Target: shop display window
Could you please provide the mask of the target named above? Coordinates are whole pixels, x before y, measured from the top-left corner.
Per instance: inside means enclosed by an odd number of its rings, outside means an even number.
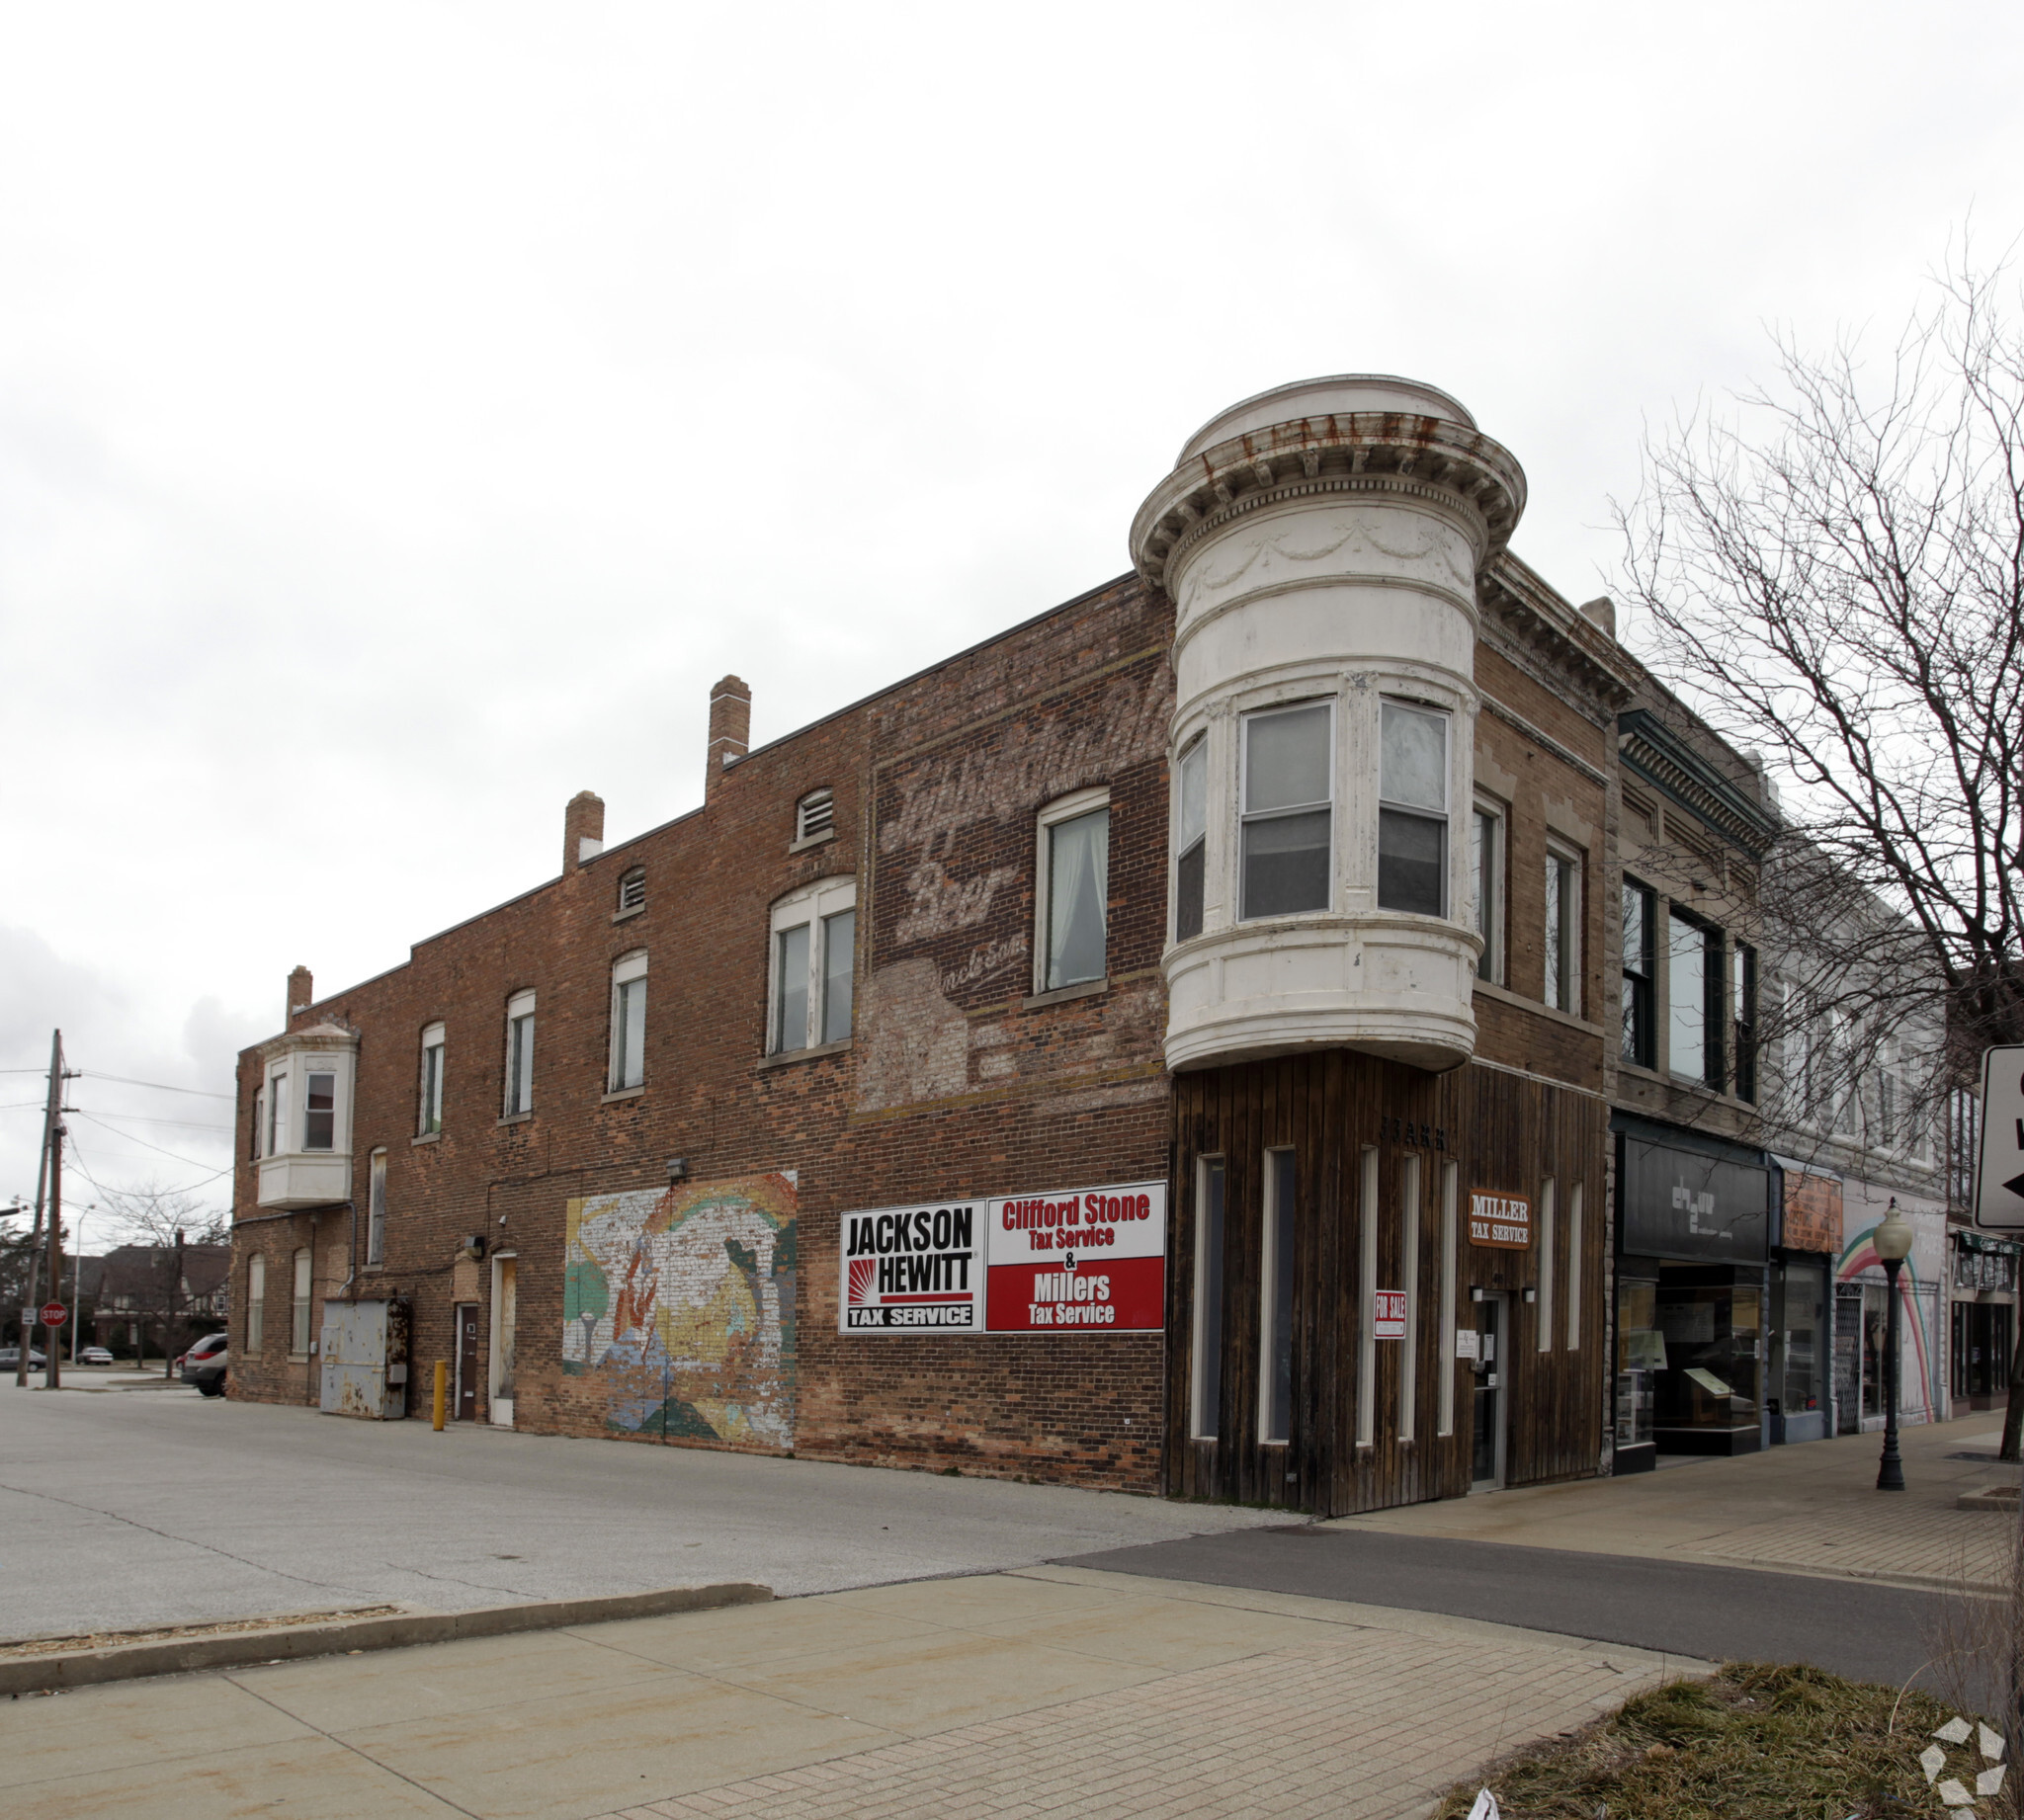
[[[1622,1280],[1618,1285],[1618,1353],[1616,1386],[1615,1437],[1619,1448],[1646,1445],[1653,1442],[1654,1379],[1665,1366],[1665,1350],[1656,1315],[1657,1283],[1649,1281]]]
[[[1666,1368],[1656,1376],[1655,1427],[1716,1432],[1754,1428],[1759,1423],[1762,1296],[1758,1287],[1723,1284],[1660,1284],[1656,1297],[1657,1325],[1663,1341]]]

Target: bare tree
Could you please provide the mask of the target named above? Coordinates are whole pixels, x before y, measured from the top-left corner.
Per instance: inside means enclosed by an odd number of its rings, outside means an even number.
[[[1837,1118],[1876,1075],[1877,1050],[1924,1027],[1929,1066],[1902,1070],[1912,1102],[1898,1113],[1936,1128],[1942,1096],[1971,1077],[1985,1045],[2024,1041],[2024,340],[2007,305],[2004,270],[1977,271],[1965,249],[1883,361],[1867,362],[1853,337],[1821,356],[1776,336],[1780,383],[1646,439],[1644,492],[1616,515],[1627,548],[1623,592],[1640,617],[1652,667],[1736,748],[1759,752],[1790,782],[1783,807],[1792,830],[1766,867],[1764,914],[1801,977],[1778,1009],[1786,1096],[1825,1093]],[[2024,1425],[2024,1376],[2013,1376],[2003,1453],[2014,1459]],[[1805,1046],[1826,1050],[1810,1085]]]
[[[100,1192],[100,1200],[128,1242],[171,1248],[181,1239],[188,1244],[229,1244],[230,1224],[228,1213],[205,1204],[189,1193],[166,1189],[153,1179],[138,1188]]]

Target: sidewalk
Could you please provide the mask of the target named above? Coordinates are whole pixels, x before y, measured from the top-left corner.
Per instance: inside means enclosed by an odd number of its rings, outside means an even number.
[[[1705,1664],[1459,1619],[1065,1568],[855,1590],[738,1609],[95,1689],[0,1705],[0,1745],[14,1797],[43,1820],[142,1810],[155,1820],[217,1820],[282,1810],[296,1820],[464,1813],[484,1820],[797,1816],[1235,1815],[1257,1813],[1389,1820],[1421,1810],[1450,1782],[1524,1740],[1576,1726],[1639,1689]]]
[[[2001,1413],[1984,1412],[1957,1421],[1900,1431],[1906,1491],[1887,1494],[1874,1489],[1883,1437],[1870,1434],[1780,1448],[1734,1458],[1707,1458],[1663,1464],[1656,1472],[1510,1491],[1333,1520],[1325,1529],[1359,1529],[1606,1554],[1768,1567],[1922,1588],[1995,1584],[2014,1536],[2015,1517],[1957,1509],[1958,1497],[1989,1484],[2017,1484],[2019,1467],[1945,1457],[1954,1452],[1996,1452],[2000,1438]]]

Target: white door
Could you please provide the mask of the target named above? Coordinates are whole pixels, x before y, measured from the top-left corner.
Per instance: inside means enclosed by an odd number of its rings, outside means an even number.
[[[495,1256],[492,1262],[492,1334],[489,1394],[490,1420],[494,1426],[513,1427],[517,1308],[517,1258],[511,1254]]]

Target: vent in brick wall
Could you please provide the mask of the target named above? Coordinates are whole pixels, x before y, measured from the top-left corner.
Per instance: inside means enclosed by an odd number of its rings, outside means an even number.
[[[643,869],[636,868],[623,874],[619,888],[619,911],[624,912],[644,908],[646,899],[646,882]]]
[[[832,790],[824,788],[811,792],[800,800],[797,810],[796,842],[804,842],[833,831],[834,803]]]

